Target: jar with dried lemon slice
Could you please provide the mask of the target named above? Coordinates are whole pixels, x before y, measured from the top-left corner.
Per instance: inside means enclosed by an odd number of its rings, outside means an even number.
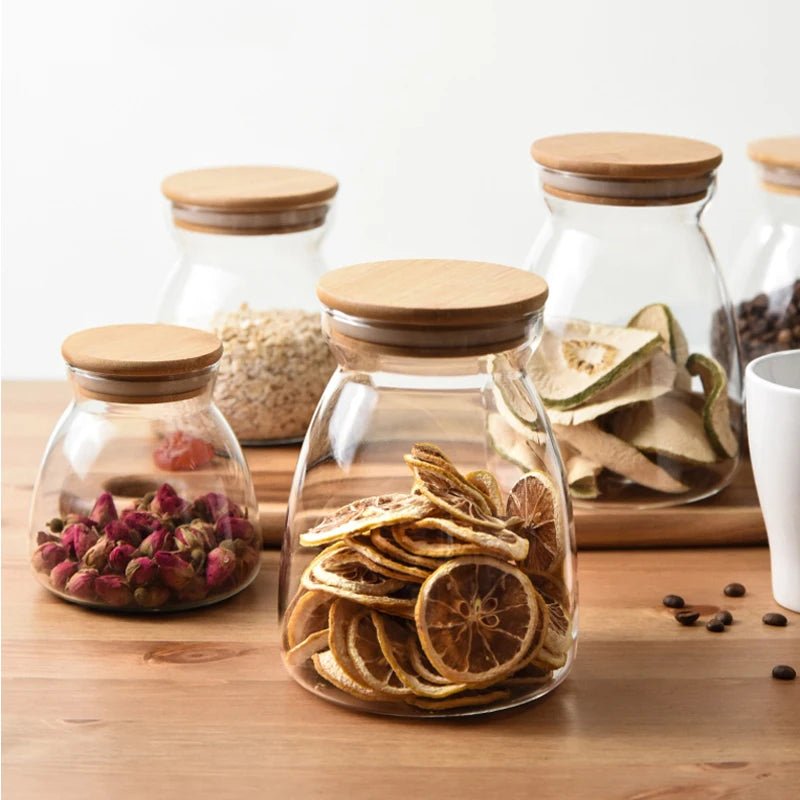
[[[319,283],[318,294],[325,307],[322,324],[339,364],[316,413],[303,446],[291,494],[281,573],[282,651],[287,669],[298,683],[323,698],[345,706],[397,716],[457,716],[509,708],[544,696],[565,679],[574,657],[577,633],[574,530],[562,463],[552,432],[525,366],[539,341],[546,284],[534,275],[494,264],[442,261],[405,261],[353,266],[327,274]],[[538,456],[536,469],[502,453],[493,442],[502,401],[510,394],[528,412],[516,440]]]

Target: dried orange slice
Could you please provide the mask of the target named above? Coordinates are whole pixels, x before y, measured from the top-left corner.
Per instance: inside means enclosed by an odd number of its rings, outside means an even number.
[[[441,699],[467,690],[471,687],[464,683],[456,684],[442,679],[432,682],[425,681],[415,669],[411,656],[412,649],[416,647],[416,634],[407,625],[373,611],[372,620],[384,658],[391,666],[395,674],[405,687],[416,696]]]
[[[463,542],[442,531],[431,529],[418,529],[407,527],[396,527],[393,534],[398,543],[405,549],[415,554],[438,559],[443,559],[469,555],[478,555],[485,552],[480,546]]]
[[[313,591],[322,591],[339,598],[348,600],[357,604],[380,610],[387,613],[413,619],[415,602],[414,597],[389,597],[357,593],[343,588],[320,583],[316,581],[308,568],[301,578],[303,587]]]
[[[487,500],[490,506],[490,512],[493,516],[497,516],[503,513],[504,505],[500,488],[495,476],[490,472],[486,470],[476,470],[466,474],[465,479],[468,483],[482,493]]]
[[[371,530],[378,527],[411,521],[422,518],[433,511],[434,507],[427,498],[417,495],[408,495],[397,493],[359,499],[339,509],[299,537],[301,545],[312,547],[337,541],[348,535]]]
[[[312,655],[312,661],[317,672],[321,677],[340,690],[350,695],[369,702],[383,701],[387,699],[384,695],[355,681],[346,673],[342,669],[330,650]]]
[[[373,622],[373,617],[368,610],[362,610],[350,620],[347,633],[347,647],[351,662],[357,671],[361,682],[374,690],[390,695],[399,696],[411,694],[411,690],[400,679],[387,659],[379,642],[375,624]]]
[[[518,529],[530,544],[527,555],[522,564],[523,570],[546,572],[557,568],[561,563],[565,554],[566,544],[565,528],[559,494],[548,475],[543,472],[536,471],[528,473],[518,480],[509,494],[506,510],[507,516],[520,516],[524,522]]]
[[[328,628],[329,610],[333,599],[330,595],[320,591],[309,591],[299,597],[287,614],[286,633],[286,639],[289,649],[294,648],[314,633]]]
[[[432,517],[427,517],[411,524],[413,528],[438,530],[448,534],[458,540],[477,545],[485,552],[504,558],[508,558],[518,561],[524,560],[528,554],[529,544],[527,539],[509,530],[503,530],[490,533],[463,526],[451,520]]]
[[[513,672],[521,663],[530,650],[540,614],[536,593],[528,577],[519,568],[490,556],[469,556],[450,560],[435,571],[422,585],[415,608],[415,619],[420,642],[428,659],[438,673],[456,683],[482,684],[500,679]]]
[[[370,534],[370,542],[374,547],[395,560],[431,571],[440,566],[440,562],[433,558],[416,555],[399,546],[394,537],[392,529],[386,528],[373,530]]]
[[[430,574],[431,570],[416,567],[396,561],[368,543],[357,539],[348,537],[346,541],[349,547],[359,554],[370,564],[375,571],[411,582],[421,583]]]
[[[341,548],[326,550],[311,564],[310,573],[314,581],[331,587],[340,588],[359,594],[385,596],[397,591],[405,586],[406,582],[402,577],[389,577],[375,570],[374,565],[353,548],[345,546]]]
[[[440,700],[418,698],[413,696],[404,698],[405,702],[419,708],[432,711],[438,711],[475,706],[487,705],[510,698],[510,691],[502,689],[497,689],[490,691],[460,694],[458,696]]]
[[[304,663],[316,653],[327,650],[329,646],[329,632],[327,628],[311,634],[302,642],[296,645],[287,651],[285,655],[286,663],[291,666],[299,666]]]

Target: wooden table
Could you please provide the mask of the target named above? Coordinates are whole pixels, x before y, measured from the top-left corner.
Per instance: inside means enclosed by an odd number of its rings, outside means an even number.
[[[586,552],[580,555],[581,641],[576,666],[565,684],[547,698],[527,708],[471,721],[402,721],[357,714],[324,703],[291,682],[279,660],[275,602],[278,553],[264,552],[262,570],[253,587],[223,605],[203,611],[155,618],[124,617],[82,610],[48,595],[29,574],[26,535],[27,507],[38,458],[62,404],[63,387],[6,384],[3,388],[3,783],[6,798],[194,798],[474,798],[621,798],[645,800],[672,798],[796,798],[800,784],[800,680],[780,683],[769,676],[774,663],[800,664],[800,615],[791,614],[788,628],[769,628],[759,622],[763,612],[777,609],[770,595],[768,554],[765,548]],[[677,625],[659,602],[666,592],[678,592],[693,602],[730,607],[737,621],[724,635]],[[736,579],[749,587],[744,599],[724,599],[721,586]]]

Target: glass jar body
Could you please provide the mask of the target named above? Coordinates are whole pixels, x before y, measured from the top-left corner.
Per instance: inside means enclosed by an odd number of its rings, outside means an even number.
[[[400,716],[473,714],[517,705],[548,693],[566,677],[574,657],[578,633],[574,530],[558,449],[524,366],[531,345],[493,356],[424,358],[388,355],[335,345],[338,364],[306,435],[292,487],[282,557],[280,588],[283,658],[295,681],[327,700],[364,710]],[[380,523],[365,525],[347,538],[335,534],[317,546],[306,539],[324,518],[344,519],[336,510],[365,498],[395,494],[402,506],[429,498],[431,474],[410,471],[421,442],[433,445],[450,460],[462,477],[492,472],[499,488],[491,512],[505,521],[509,494],[523,475],[533,472],[532,482],[547,487],[537,518],[510,523],[520,538],[531,537],[527,560],[492,550],[491,529],[484,540],[475,536],[476,522],[448,511],[446,502],[404,516],[403,508],[386,511]],[[485,570],[491,576],[499,569],[512,573],[501,580],[526,584],[545,608],[523,652],[483,683],[475,674],[463,681],[441,667],[427,615],[433,603],[456,604],[461,590],[473,609],[507,601],[502,594],[493,600],[480,596],[478,577],[470,589],[457,578],[465,570]],[[419,515],[447,520],[438,529],[426,528]],[[536,550],[538,537],[552,536],[551,551]],[[450,503],[463,501],[463,486],[457,478]],[[393,583],[384,590],[368,588],[369,582],[381,584],[388,576]],[[438,601],[431,600],[437,586],[446,588]],[[464,616],[446,624],[464,627]],[[359,655],[359,645],[374,660]],[[454,520],[461,529],[447,528]]]
[[[147,403],[113,402],[85,396],[79,389],[54,430],[44,454],[33,496],[30,521],[32,564],[40,584],[61,597],[86,606],[125,612],[174,611],[215,603],[239,592],[251,582],[258,572],[261,539],[255,495],[246,462],[234,434],[212,401],[210,387],[202,394],[189,399]]]
[[[735,311],[743,364],[765,354],[778,351],[800,348],[800,193],[781,193],[764,190],[763,208],[743,244],[728,280]]]
[[[552,404],[546,393],[542,395],[563,450],[568,473],[571,459],[586,460],[593,465],[597,480],[588,492],[573,487],[573,496],[583,502],[642,507],[675,505],[711,495],[727,485],[737,466],[741,428],[741,377],[732,311],[719,269],[699,220],[707,199],[679,205],[624,206],[583,203],[546,196],[551,215],[532,248],[527,265],[546,279],[550,288],[545,325],[559,336],[566,364],[577,371],[583,393]],[[574,319],[609,327],[589,333],[602,339],[594,353],[585,354],[586,340],[576,342],[573,331],[589,329],[569,324]],[[659,344],[631,332],[631,327],[660,334]],[[601,363],[581,363],[579,359],[597,357]],[[717,399],[721,392],[728,402]]]
[[[253,444],[279,443],[300,440],[335,364],[321,333],[315,295],[315,282],[326,269],[319,249],[324,227],[309,230],[265,235],[233,235],[176,229],[181,255],[168,279],[159,304],[158,321],[212,330],[223,342],[225,352],[220,363],[215,399],[240,441]]]

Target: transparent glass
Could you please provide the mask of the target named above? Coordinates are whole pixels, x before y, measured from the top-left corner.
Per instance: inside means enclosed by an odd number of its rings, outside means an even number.
[[[319,249],[325,225],[307,230],[263,235],[235,235],[175,229],[181,256],[168,278],[158,308],[157,321],[211,330],[219,336],[225,348],[219,369],[215,399],[240,441],[250,444],[273,444],[301,440],[335,363],[320,329],[315,290],[316,280],[326,269]]]
[[[780,193],[764,190],[762,210],[745,240],[728,280],[735,311],[743,364],[767,353],[800,348],[800,193]]]
[[[545,277],[550,289],[544,325],[562,354],[538,363],[553,376],[553,398],[541,393],[561,445],[573,498],[583,504],[646,508],[681,504],[715,494],[729,482],[738,464],[741,435],[741,377],[732,312],[724,282],[699,219],[711,192],[702,199],[685,205],[623,206],[584,203],[545,195],[551,213],[528,256],[527,267]],[[615,328],[589,328],[576,320]],[[655,346],[651,332],[659,333],[660,343]],[[631,327],[641,328],[645,335],[630,331]]]
[[[253,580],[258,570],[261,542],[255,495],[247,465],[234,434],[212,401],[210,382],[205,392],[190,399],[148,403],[110,402],[86,396],[74,383],[76,371],[71,369],[75,397],[56,426],[47,445],[34,490],[30,520],[31,558],[34,572],[43,586],[64,599],[87,606],[126,612],[174,611],[212,604],[238,593]]]
[[[558,448],[524,365],[542,330],[539,316],[526,343],[515,350],[491,355],[428,358],[387,354],[335,341],[334,348],[339,366],[328,385],[304,441],[291,491],[281,565],[279,607],[282,624],[282,652],[288,672],[306,689],[332,702],[372,712],[400,716],[450,716],[476,714],[515,706],[547,694],[566,678],[574,658],[578,633],[574,528]],[[430,443],[444,453],[461,476],[473,479],[475,469],[493,473],[499,488],[489,512],[514,532],[507,538],[526,541],[527,555],[498,553],[493,547],[497,525],[476,545],[474,532],[481,523],[450,514],[437,504],[404,517],[394,504],[378,523],[364,524],[342,544],[336,532],[317,547],[306,538],[321,520],[349,518],[338,509],[365,498],[399,493],[401,505],[422,501],[431,474],[416,482],[403,456],[418,452],[417,443]],[[468,680],[441,674],[436,655],[441,645],[433,640],[427,615],[437,602],[459,616],[448,625],[474,626],[475,641],[502,616],[511,590],[524,584],[532,590],[539,619],[515,660],[498,657],[496,674],[482,683],[483,667],[475,665],[465,638],[456,638],[451,656],[467,661]],[[531,473],[531,485],[544,488],[515,520],[507,518],[519,509],[507,499],[516,485],[517,499],[523,492],[522,476]],[[455,535],[447,522],[434,531],[417,524],[420,514],[461,521]],[[494,596],[480,592],[482,569],[504,588]],[[459,570],[475,570],[475,584],[464,584]],[[458,504],[465,489],[454,488],[449,501]],[[511,577],[498,579],[495,570],[510,570]]]

